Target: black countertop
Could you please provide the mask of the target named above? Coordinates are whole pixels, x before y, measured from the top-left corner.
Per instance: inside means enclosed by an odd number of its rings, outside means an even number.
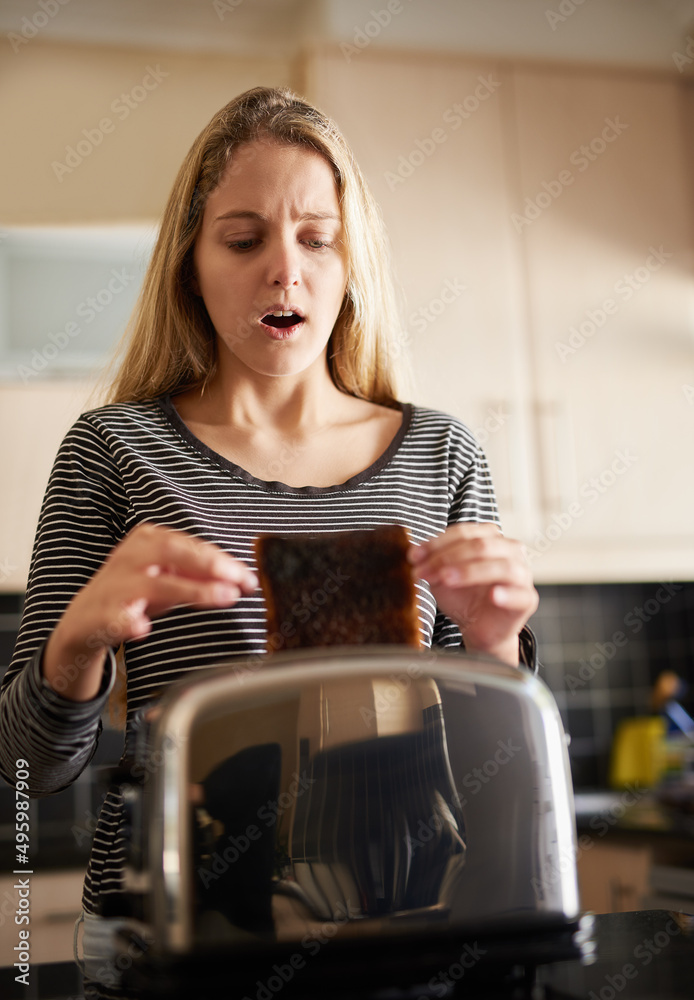
[[[442,974],[431,993],[423,983],[407,989],[380,990],[377,994],[369,993],[370,965],[353,969],[351,989],[335,977],[331,979],[327,968],[324,985],[319,994],[314,991],[311,996],[351,998],[386,1000],[423,1000],[427,996],[450,997],[456,996],[493,998],[514,996],[514,1000],[560,1000],[609,1000],[637,998],[641,1000],[690,1000],[694,994],[694,918],[662,910],[600,915],[595,917],[595,934],[598,956],[594,964],[586,966],[577,961],[559,962],[538,968],[533,985],[510,991],[476,987],[464,972],[455,985],[447,988]],[[14,969],[0,969],[0,995],[8,1000],[90,1000],[99,996],[118,996],[112,992],[99,993],[84,984],[78,969],[71,962],[30,967],[29,986],[14,983]],[[258,989],[237,993],[234,988],[233,972],[229,974],[229,986],[206,987],[204,968],[200,968],[200,975],[193,988],[189,985],[180,991],[174,987],[167,996],[216,1000],[221,997],[238,1000],[274,1000],[281,990],[282,1000],[307,996],[298,974],[291,983],[277,982],[274,992],[258,981]]]
[[[694,806],[685,809],[684,804],[679,808],[669,803],[662,792],[658,793],[650,789],[631,788],[620,790],[575,790],[574,797],[577,830],[579,834],[583,832],[600,837],[612,831],[627,834],[646,834],[689,841],[694,849]]]

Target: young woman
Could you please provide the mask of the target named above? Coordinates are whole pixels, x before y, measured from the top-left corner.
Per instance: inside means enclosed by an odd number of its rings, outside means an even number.
[[[2,774],[10,781],[16,758],[28,759],[32,792],[40,796],[62,789],[77,777],[94,753],[103,709],[115,676],[114,649],[122,645],[127,674],[126,757],[134,713],[171,682],[195,668],[267,651],[263,604],[253,567],[252,540],[261,532],[325,531],[404,523],[415,540],[410,555],[417,586],[423,642],[490,654],[512,664],[533,664],[532,637],[524,626],[538,602],[521,545],[502,536],[484,454],[467,429],[452,417],[398,402],[389,347],[398,332],[381,219],[349,150],[333,123],[288,91],[256,88],[235,99],[216,115],[191,148],[174,185],[110,404],[80,416],[59,451],[41,512],[23,620],[14,657],[3,683],[1,709]],[[111,794],[101,810],[84,891],[84,911],[92,915],[120,888],[124,846],[119,798]]]

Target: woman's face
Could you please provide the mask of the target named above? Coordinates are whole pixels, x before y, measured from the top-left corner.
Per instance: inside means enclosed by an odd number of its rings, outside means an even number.
[[[303,147],[258,140],[236,149],[220,184],[208,197],[193,254],[195,280],[216,331],[221,363],[225,353],[255,373],[274,376],[299,374],[325,355],[327,343],[341,306],[346,288],[346,265],[342,242],[341,215],[332,168],[321,155]]]

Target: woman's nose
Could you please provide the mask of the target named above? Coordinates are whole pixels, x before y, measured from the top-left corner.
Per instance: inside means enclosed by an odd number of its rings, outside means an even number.
[[[287,289],[299,285],[301,281],[301,265],[298,248],[281,240],[273,250],[270,256],[269,271],[269,279],[271,284]]]

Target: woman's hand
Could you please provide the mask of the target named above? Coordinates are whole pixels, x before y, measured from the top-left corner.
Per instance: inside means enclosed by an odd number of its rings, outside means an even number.
[[[409,557],[417,576],[428,581],[438,606],[462,631],[466,651],[490,654],[513,665],[519,665],[518,635],[524,625],[537,608],[539,599],[533,584],[529,565],[519,542],[504,538],[497,526],[491,523],[460,523],[450,527],[441,535],[419,546],[411,546]]]
[[[250,594],[258,587],[258,579],[246,565],[215,546],[189,534],[144,522],[134,528],[112,551],[102,566],[69,604],[47,643],[43,659],[43,673],[48,683],[66,697],[76,701],[90,700],[100,688],[106,649],[124,641],[143,637],[150,631],[152,618],[178,605],[202,607],[230,607],[244,594]]]

